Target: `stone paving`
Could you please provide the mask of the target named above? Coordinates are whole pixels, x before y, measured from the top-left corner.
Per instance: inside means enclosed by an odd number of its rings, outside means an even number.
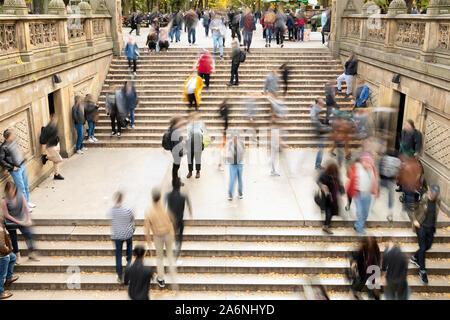
[[[228,167],[223,172],[218,170],[219,149],[210,147],[203,152],[201,178],[186,179],[187,169],[185,156],[179,173],[186,186],[182,189],[190,195],[195,219],[302,220],[322,220],[323,218],[313,200],[313,194],[317,189],[315,181],[317,173],[314,169],[315,150],[299,149],[287,149],[280,160],[280,177],[270,176],[269,158],[256,156],[256,149],[248,150],[244,167],[244,199],[240,200],[236,197],[233,201],[227,201]],[[83,155],[75,155],[69,159],[65,159],[60,172],[66,177],[65,181],[54,181],[51,176],[32,191],[31,200],[38,205],[33,212],[33,218],[74,219],[81,218],[106,219],[106,212],[112,204],[112,196],[115,191],[122,190],[126,192],[126,201],[134,210],[137,218],[143,218],[145,209],[150,203],[151,189],[155,186],[162,186],[166,191],[170,180],[172,159],[170,153],[162,149],[90,149]],[[374,202],[368,221],[385,221],[387,212],[387,193],[383,190],[379,199]],[[395,193],[394,221],[408,221],[407,214],[402,212],[397,193]],[[350,210],[332,220],[355,220],[355,209],[353,203]],[[440,214],[439,221],[448,221],[448,217]],[[332,156],[324,152],[324,163]]]

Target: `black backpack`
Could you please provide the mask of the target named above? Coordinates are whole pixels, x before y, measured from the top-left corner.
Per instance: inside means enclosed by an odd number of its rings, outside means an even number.
[[[240,63],[241,63],[245,62],[246,56],[246,55],[245,51],[241,50],[240,53],[240,61],[239,59]]]
[[[45,128],[43,125],[41,128],[41,133],[39,138],[39,142],[41,145],[45,145],[47,142],[46,136],[45,133]]]
[[[166,150],[171,151],[172,149],[172,143],[171,138],[172,130],[169,128],[164,134],[162,138],[162,147]]]

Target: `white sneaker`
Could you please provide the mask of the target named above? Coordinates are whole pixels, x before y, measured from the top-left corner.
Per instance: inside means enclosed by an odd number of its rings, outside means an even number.
[[[90,138],[86,141],[92,143],[95,141],[91,138]]]
[[[28,207],[28,211],[30,214],[33,210],[29,205]]]
[[[79,154],[83,154],[85,153],[81,150],[77,150],[76,153]]]
[[[134,129],[135,127],[135,125],[130,126]]]
[[[243,195],[241,195],[240,194],[239,199],[243,199]]]
[[[119,133],[118,131],[117,136],[120,137],[121,135],[120,131]]]
[[[177,265],[180,266],[182,265],[183,261],[181,260],[177,260]]]
[[[94,137],[91,139],[95,142],[99,141],[98,140],[98,139]]]
[[[85,147],[84,148],[83,146],[82,151],[87,151],[89,149]]]
[[[31,208],[35,208],[36,206],[34,203],[30,202],[28,202],[28,206]]]

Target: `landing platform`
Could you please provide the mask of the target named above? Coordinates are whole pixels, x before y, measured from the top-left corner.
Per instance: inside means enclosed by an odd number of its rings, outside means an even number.
[[[193,206],[194,220],[270,220],[283,221],[296,221],[297,226],[303,220],[307,225],[324,219],[313,200],[313,195],[317,188],[315,181],[318,173],[314,168],[315,150],[309,149],[287,149],[280,159],[280,177],[270,176],[270,165],[265,150],[248,149],[244,166],[244,199],[234,198],[232,202],[227,200],[228,177],[228,167],[223,171],[218,170],[219,149],[209,147],[204,151],[202,159],[201,179],[186,179],[187,169],[187,159],[183,158],[180,175],[185,184],[183,191],[189,194]],[[112,205],[112,194],[119,189],[126,193],[126,203],[132,207],[138,220],[143,218],[145,209],[151,202],[151,189],[155,186],[162,186],[163,190],[168,191],[171,175],[172,158],[169,152],[161,149],[99,149],[90,149],[83,155],[75,155],[63,162],[61,172],[66,179],[62,181],[55,181],[50,177],[32,191],[31,200],[38,205],[33,212],[33,219],[107,219],[106,212]],[[368,221],[385,223],[387,212],[387,193],[383,189],[380,196],[373,204]],[[356,216],[353,203],[349,212],[343,210],[346,199],[342,197],[342,212],[340,216],[333,217],[333,221],[341,221],[337,225],[354,220]],[[407,214],[401,211],[401,204],[398,200],[399,193],[395,193],[394,221],[403,225],[408,219]],[[445,214],[440,214],[438,220],[450,226],[450,220]],[[325,150],[323,162],[332,157]],[[345,177],[345,172],[340,173]]]

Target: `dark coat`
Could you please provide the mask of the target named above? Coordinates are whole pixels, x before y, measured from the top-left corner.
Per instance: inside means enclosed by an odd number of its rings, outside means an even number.
[[[85,117],[87,121],[93,121],[95,120],[95,116],[98,115],[98,111],[99,107],[95,104],[91,102],[87,102],[85,105]]]
[[[86,121],[84,111],[81,105],[74,105],[72,108],[72,118],[75,125],[83,125]]]
[[[12,171],[14,167],[19,167],[24,163],[14,163],[12,153],[9,148],[8,142],[4,141],[0,147],[0,165],[4,168],[9,171]],[[25,163],[25,159],[24,157],[24,161]]]

